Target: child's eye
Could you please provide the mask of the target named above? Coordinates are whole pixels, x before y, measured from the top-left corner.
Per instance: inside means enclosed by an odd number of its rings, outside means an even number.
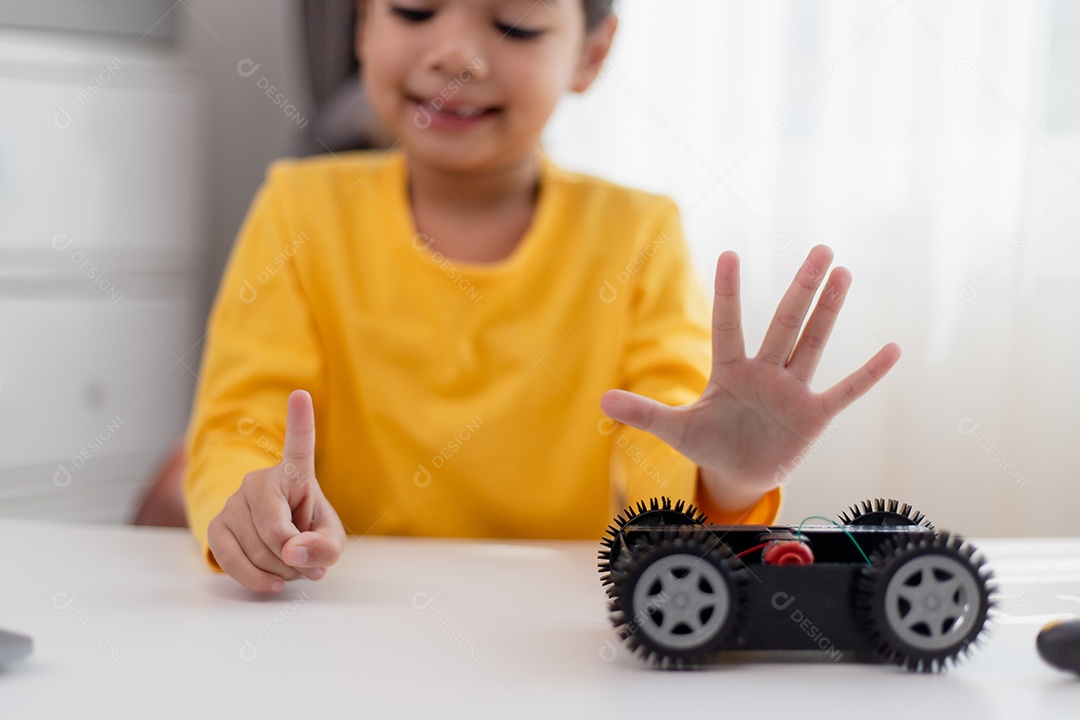
[[[409,23],[420,23],[429,19],[434,15],[434,11],[411,8],[401,6],[393,5],[390,12]]]
[[[517,40],[533,40],[541,36],[545,31],[539,30],[526,29],[514,26],[506,25],[500,23],[496,23],[496,28],[505,36]]]

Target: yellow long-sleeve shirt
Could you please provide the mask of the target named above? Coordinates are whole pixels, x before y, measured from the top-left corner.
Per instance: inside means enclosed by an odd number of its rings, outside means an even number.
[[[299,387],[310,391],[316,414],[316,478],[349,532],[464,537],[598,538],[612,514],[628,502],[660,495],[697,500],[697,466],[648,433],[612,423],[598,409],[601,394],[620,387],[675,405],[694,401],[706,384],[710,359],[709,312],[691,265],[676,207],[670,200],[558,169],[544,156],[537,205],[531,226],[509,259],[489,265],[446,259],[412,225],[404,155],[353,154],[274,163],[255,200],[232,252],[208,322],[208,333],[187,440],[185,499],[190,525],[207,558],[207,526],[248,473],[280,461],[288,394]],[[781,494],[774,489],[740,520],[749,523],[774,522]],[[713,511],[712,522],[738,522]]]

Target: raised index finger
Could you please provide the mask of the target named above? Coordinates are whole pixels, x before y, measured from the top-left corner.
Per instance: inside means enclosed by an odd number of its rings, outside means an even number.
[[[282,466],[291,480],[309,480],[315,478],[314,458],[315,448],[315,424],[312,400],[310,394],[303,390],[295,390],[289,395],[284,445],[282,459]]]

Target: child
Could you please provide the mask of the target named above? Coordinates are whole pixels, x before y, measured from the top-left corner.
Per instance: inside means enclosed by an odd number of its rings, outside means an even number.
[[[827,247],[813,249],[784,297],[755,358],[746,358],[740,324],[738,259],[725,252],[717,262],[712,328],[672,201],[558,169],[539,150],[540,133],[563,92],[587,90],[609,50],[616,23],[608,0],[369,0],[360,4],[357,44],[366,91],[382,122],[401,140],[390,150],[274,163],[235,245],[208,324],[208,342],[189,431],[185,497],[191,527],[208,561],[254,591],[279,592],[290,578],[319,579],[344,551],[345,532],[466,537],[598,538],[614,511],[627,503],[661,494],[698,503],[714,522],[773,522],[787,465],[849,403],[869,389],[898,359],[898,348],[887,345],[856,373],[821,395],[808,386],[851,280],[846,269],[834,269],[799,339],[800,329],[832,259]]]

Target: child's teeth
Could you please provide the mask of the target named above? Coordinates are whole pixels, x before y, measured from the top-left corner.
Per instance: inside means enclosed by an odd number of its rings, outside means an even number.
[[[441,107],[434,103],[424,103],[432,112],[440,112],[466,118],[477,116],[482,114],[486,111],[480,107],[471,107],[452,109]]]

